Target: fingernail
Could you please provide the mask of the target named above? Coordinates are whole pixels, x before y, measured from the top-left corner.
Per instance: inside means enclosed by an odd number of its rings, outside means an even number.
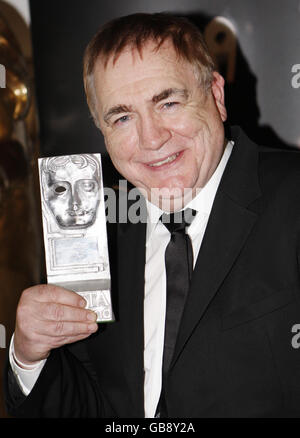
[[[87,317],[88,320],[92,321],[96,321],[97,317],[96,313],[94,312],[88,312]]]
[[[94,332],[98,329],[98,325],[96,324],[89,324],[89,331]]]
[[[83,300],[80,300],[80,307],[81,307],[85,308],[87,305],[87,301],[85,299],[81,299]]]

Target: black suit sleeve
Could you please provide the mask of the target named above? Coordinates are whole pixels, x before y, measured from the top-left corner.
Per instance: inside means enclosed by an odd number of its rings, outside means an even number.
[[[27,418],[92,418],[110,416],[109,413],[105,413],[104,401],[101,395],[96,377],[88,361],[81,361],[67,348],[63,347],[52,351],[35,385],[30,393],[27,397],[21,391],[9,364],[7,363],[5,379],[5,397],[8,414],[14,417]]]
[[[8,360],[7,359],[5,374],[8,378],[4,380],[5,395],[10,394],[8,395],[10,396],[5,398],[10,401],[10,406],[16,406],[20,405],[24,400],[25,402],[26,397],[21,390],[14,374],[12,370]]]

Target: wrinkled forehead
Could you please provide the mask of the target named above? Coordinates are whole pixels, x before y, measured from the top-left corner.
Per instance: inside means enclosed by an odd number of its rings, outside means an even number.
[[[61,181],[75,182],[75,181],[83,179],[97,179],[96,167],[94,167],[88,163],[85,167],[81,167],[72,162],[69,162],[62,167],[58,168],[54,171],[49,171],[49,178],[50,182]]]
[[[196,77],[194,67],[187,61],[179,57],[170,42],[166,41],[157,51],[155,45],[151,44],[144,46],[141,55],[136,49],[128,48],[123,50],[117,60],[114,63],[112,57],[106,65],[99,58],[96,64],[93,78],[94,96],[99,118],[101,123],[102,117],[102,113],[108,111],[110,107],[119,104],[124,104],[127,98],[141,97],[144,95],[139,91],[144,90],[149,96],[171,87],[178,88],[181,84],[185,87],[186,82],[193,85]]]

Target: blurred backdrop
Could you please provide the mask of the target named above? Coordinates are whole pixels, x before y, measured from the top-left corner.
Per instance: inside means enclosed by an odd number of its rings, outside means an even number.
[[[5,2],[0,1],[0,63],[3,67],[0,91],[0,245],[0,276],[1,280],[0,297],[0,417],[5,417],[2,392],[2,374],[10,338],[14,329],[16,307],[22,290],[40,281],[42,274],[42,243],[41,234],[38,184],[36,162],[39,155],[39,144],[38,121],[35,101],[34,82],[34,73],[32,59],[32,50],[29,24],[23,14],[14,7]]]
[[[0,35],[5,34],[11,47],[10,59],[0,47],[0,64],[7,66],[27,90],[22,110],[17,117],[15,112],[17,103],[15,89],[2,91],[0,103],[0,137],[1,141],[0,170],[0,204],[1,274],[5,281],[0,290],[0,324],[7,326],[7,345],[13,328],[16,303],[23,286],[39,281],[43,274],[39,204],[35,183],[36,159],[38,155],[43,156],[88,152],[105,152],[104,143],[100,133],[94,126],[86,105],[82,81],[82,58],[85,47],[100,25],[117,16],[138,12],[171,12],[188,17],[202,30],[220,71],[226,79],[226,101],[230,124],[240,124],[252,139],[269,147],[300,147],[300,0],[266,0],[150,0],[115,0],[108,2],[104,0],[16,0],[0,1],[0,14],[5,15],[6,26]],[[105,156],[103,169],[106,184],[111,186],[117,179],[117,174],[113,170],[109,160]],[[0,348],[0,369],[3,365],[7,348]],[[0,416],[6,415],[0,397]]]

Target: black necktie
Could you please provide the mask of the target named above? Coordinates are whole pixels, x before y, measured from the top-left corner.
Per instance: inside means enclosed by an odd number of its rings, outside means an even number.
[[[193,269],[193,251],[191,242],[189,237],[186,233],[186,229],[191,223],[196,213],[193,209],[187,209],[186,210],[168,215],[163,213],[161,220],[171,233],[171,238],[165,252],[165,258],[167,285],[166,317],[165,322],[165,333],[163,359],[162,380],[162,390],[158,410],[161,416],[167,416],[165,403],[164,384],[173,355],[180,323],[189,287]]]

